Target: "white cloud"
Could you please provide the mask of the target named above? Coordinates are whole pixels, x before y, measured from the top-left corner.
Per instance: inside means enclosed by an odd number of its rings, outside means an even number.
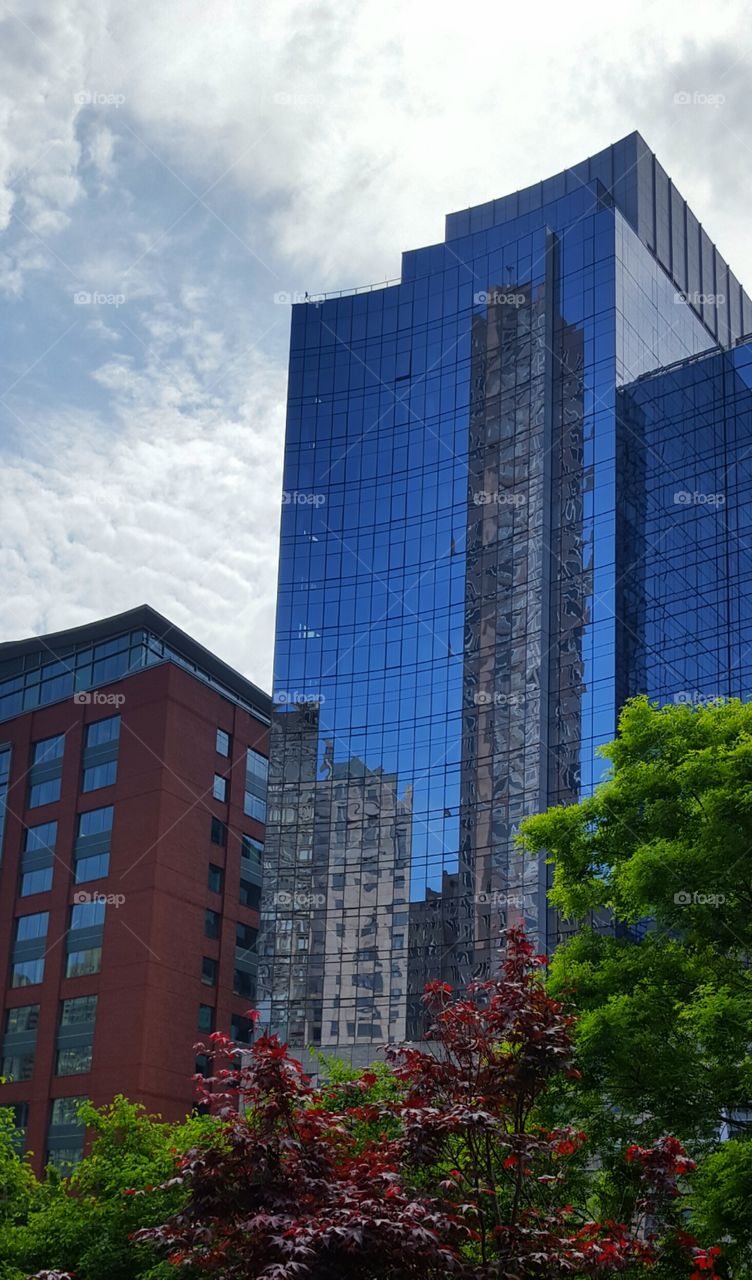
[[[717,55],[716,81],[729,72],[750,81],[744,8],[736,0],[710,15],[700,0],[656,6],[642,2],[618,10],[587,0],[566,7],[549,0],[528,10],[485,1],[466,14],[425,1],[371,0],[350,10],[330,0],[314,5],[260,1],[251,15],[242,0],[207,8],[202,0],[168,0],[145,20],[139,5],[120,15],[117,48],[101,49],[101,74],[113,92],[123,92],[140,137],[181,176],[190,173],[246,192],[253,203],[246,220],[234,228],[253,242],[260,198],[267,200],[268,230],[299,286],[317,289],[399,274],[399,250],[441,238],[445,211],[483,201],[546,175],[638,127],[651,139],[659,128],[682,178],[710,165],[718,142],[735,151],[721,121],[705,116],[698,155],[696,121],[677,112],[661,87],[667,75],[695,56],[688,38],[712,42]],[[688,32],[686,48],[677,33]]]
[[[83,191],[76,171],[81,152],[75,135],[76,108],[71,87],[82,78],[87,49],[96,35],[88,6],[60,3],[43,7],[32,3],[19,16],[4,8],[0,20],[0,40],[2,44],[2,90],[0,94],[0,131],[4,140],[0,158],[0,226],[6,227],[12,214],[24,220],[31,230],[43,234],[60,229]],[[84,27],[78,27],[77,18],[83,17]]]
[[[350,272],[395,273],[400,249],[440,237],[443,213],[523,185],[639,126],[650,137],[660,133],[686,173],[708,172],[719,141],[732,153],[722,113],[677,113],[667,95],[669,79],[703,80],[695,41],[713,45],[705,80],[720,87],[749,85],[749,46],[742,5],[734,0],[710,14],[701,1],[634,4],[619,12],[589,0],[565,8],[549,0],[532,9],[511,9],[486,0],[467,15],[425,1],[369,0],[351,11],[331,0],[316,4],[259,0],[251,12],[243,0],[164,0],[159,6],[78,0],[32,0],[20,18],[4,17],[8,62],[0,111],[6,143],[0,154],[0,209],[25,208],[34,228],[44,235],[61,227],[83,194],[78,168],[82,159],[111,174],[115,133],[126,125],[132,149],[160,158],[164,187],[182,188],[186,206],[214,182],[205,202],[214,209],[217,192],[233,188],[246,194],[247,216],[233,229],[252,244],[269,236],[292,270],[341,280]],[[737,110],[743,148],[752,145],[748,127]],[[89,129],[84,156],[75,130]]]
[[[747,237],[750,41],[744,5],[735,0],[709,10],[702,0],[610,7],[597,0],[510,7],[486,0],[464,10],[423,0],[364,0],[359,6],[286,0],[161,0],[31,0],[0,18],[0,228],[8,228],[0,259],[0,288],[8,299],[7,385],[16,384],[8,405],[28,426],[2,441],[6,473],[0,519],[5,637],[65,626],[146,599],[260,682],[268,683],[281,467],[286,312],[271,302],[275,290],[333,289],[398,275],[401,250],[442,239],[444,213],[523,187],[639,127],[743,279],[752,280],[752,250]],[[683,87],[726,97],[721,108],[676,109],[672,94]],[[125,295],[123,307],[72,308],[74,290]],[[75,346],[55,342],[75,319]]]
[[[247,373],[238,410],[232,414],[205,407],[183,415],[179,395],[166,396],[155,376],[145,372],[134,389],[128,386],[127,364],[106,366],[120,420],[111,425],[90,416],[75,421],[27,422],[35,455],[6,467],[0,517],[0,577],[4,584],[3,638],[68,626],[148,601],[265,688],[270,682],[269,636],[273,628],[276,546],[280,507],[282,422],[278,386],[267,364],[256,358]]]
[[[86,153],[86,161],[93,166],[100,179],[104,181],[114,176],[115,170],[114,158],[115,138],[110,129],[105,126],[99,126],[92,130],[87,142]]]

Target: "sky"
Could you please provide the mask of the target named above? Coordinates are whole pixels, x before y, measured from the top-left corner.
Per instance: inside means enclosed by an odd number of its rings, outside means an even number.
[[[745,5],[734,0],[609,4],[587,0],[519,5],[479,0],[469,6],[410,0],[288,2],[259,0],[0,0],[0,641],[69,627],[147,602],[264,688],[270,688],[291,295],[340,289],[399,277],[401,251],[442,240],[445,213],[507,194],[578,161],[638,128],[743,283],[752,288],[752,243],[747,224],[752,195],[752,34]]]

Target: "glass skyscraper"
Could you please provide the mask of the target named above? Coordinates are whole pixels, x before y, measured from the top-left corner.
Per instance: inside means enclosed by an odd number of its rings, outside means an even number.
[[[726,350],[717,347],[700,356],[647,375],[619,390],[619,419],[621,426],[619,527],[623,567],[618,584],[616,613],[620,623],[621,648],[617,657],[621,699],[643,691],[656,700],[695,703],[726,696],[752,698],[752,337]]]
[[[259,986],[261,1020],[290,1042],[366,1062],[388,1041],[422,1035],[420,994],[431,977],[459,984],[494,970],[503,925],[521,921],[543,949],[555,946],[561,926],[546,902],[546,866],[516,852],[513,836],[524,814],[579,798],[600,776],[595,747],[613,737],[619,706],[632,692],[686,698],[745,691],[747,629],[740,611],[740,582],[748,579],[739,494],[748,490],[750,462],[733,465],[751,443],[748,349],[737,341],[752,328],[752,303],[642,138],[636,134],[533,188],[447,217],[445,242],[404,254],[401,282],[293,307]]]

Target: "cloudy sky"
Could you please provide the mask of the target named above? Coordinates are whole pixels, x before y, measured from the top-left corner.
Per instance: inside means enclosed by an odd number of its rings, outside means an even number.
[[[464,6],[425,0],[310,0],[302,5],[283,0],[0,0],[0,458],[0,640],[70,626],[147,601],[260,684],[270,683],[289,309],[277,296],[337,289],[398,276],[401,250],[442,239],[444,213],[501,195],[572,164],[636,128],[642,132],[741,279],[752,283],[752,239],[748,231],[752,186],[752,37],[745,5],[732,0],[610,4],[580,0],[519,5],[483,0]]]

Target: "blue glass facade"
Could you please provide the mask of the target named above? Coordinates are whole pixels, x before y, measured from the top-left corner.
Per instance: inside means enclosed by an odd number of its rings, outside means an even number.
[[[623,500],[620,507],[622,560],[618,605],[622,622],[619,664],[622,697],[642,691],[661,701],[697,703],[723,696],[752,697],[752,613],[748,604],[752,569],[752,343],[745,342],[729,350],[719,350],[644,377],[619,391],[620,449]]]
[[[627,386],[641,388],[630,411],[649,436],[643,374],[741,335],[750,304],[697,223],[637,134],[575,168],[506,199],[448,217],[446,243],[404,254],[401,284],[293,307],[260,969],[260,1007],[264,1020],[296,1046],[312,1044],[365,1062],[386,1040],[421,1034],[420,993],[429,977],[461,983],[494,967],[502,925],[521,920],[545,947],[556,942],[557,922],[546,909],[546,868],[516,854],[513,837],[522,816],[547,804],[571,801],[598,779],[594,748],[613,735],[619,703],[647,662],[624,636],[619,613],[626,593],[623,538],[644,536],[623,517],[621,470],[626,464],[637,490],[646,471],[627,446]],[[632,609],[645,614],[648,583],[632,587]]]

